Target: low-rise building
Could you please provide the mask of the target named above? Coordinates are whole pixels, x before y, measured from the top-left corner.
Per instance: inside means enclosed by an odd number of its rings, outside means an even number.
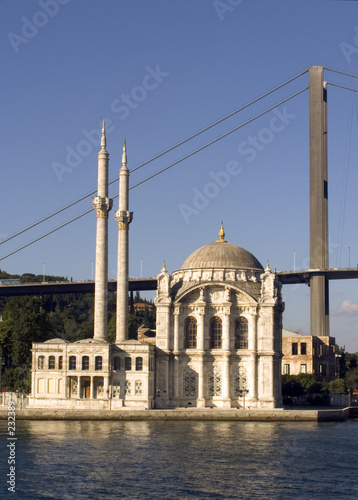
[[[317,336],[303,335],[298,332],[294,332],[283,329],[282,340],[282,351],[283,355],[282,362],[282,374],[297,375],[301,373],[306,373],[315,374],[318,380],[325,380],[329,381],[334,379],[336,374],[335,347],[335,337],[325,336],[319,337]]]

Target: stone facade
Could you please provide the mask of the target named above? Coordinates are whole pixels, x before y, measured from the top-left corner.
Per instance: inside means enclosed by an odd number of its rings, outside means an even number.
[[[296,375],[303,373],[315,374],[318,380],[325,380],[330,381],[336,378],[335,338],[326,336],[306,336],[302,335],[297,332],[292,332],[287,330],[283,330],[282,349],[283,354],[282,365],[282,374]]]
[[[116,409],[124,406],[132,408],[154,408],[155,391],[154,387],[155,377],[155,364],[154,347],[134,340],[125,341],[119,344],[111,344],[88,339],[72,343],[59,339],[53,339],[46,342],[33,344],[32,353],[32,392],[30,398],[30,406],[45,408],[82,409]]]
[[[253,408],[273,408],[281,405],[281,338],[283,305],[281,299],[280,285],[274,273],[267,267],[265,272],[257,260],[253,269],[243,268],[244,258],[235,254],[224,239],[202,248],[203,261],[195,261],[192,268],[190,258],[183,265],[182,269],[169,275],[165,266],[158,278],[158,285],[155,303],[157,309],[156,362],[156,406],[161,407],[220,407],[225,408],[249,406]],[[228,249],[227,267],[207,267],[212,261],[221,264],[219,254]],[[251,255],[240,247],[236,247],[247,254]]]

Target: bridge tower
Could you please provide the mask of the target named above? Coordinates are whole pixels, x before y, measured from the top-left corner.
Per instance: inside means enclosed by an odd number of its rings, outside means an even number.
[[[309,69],[309,127],[310,175],[310,268],[322,271],[329,269],[328,254],[328,186],[327,163],[327,92],[326,85],[323,80],[323,68],[319,66],[314,66]],[[312,276],[310,282],[310,311],[311,335],[320,336],[329,336],[329,282],[326,275]]]
[[[98,155],[98,185],[97,196],[93,198],[93,207],[96,211],[97,215],[96,248],[95,273],[95,295],[94,318],[94,340],[107,342],[108,312],[107,313],[108,301],[108,214],[112,207],[112,199],[108,198],[108,171],[109,155],[106,148],[105,124],[103,120],[101,143],[101,149]]]

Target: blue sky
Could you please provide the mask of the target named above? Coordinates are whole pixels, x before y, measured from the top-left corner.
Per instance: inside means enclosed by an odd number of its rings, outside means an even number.
[[[98,133],[102,117],[106,120],[111,179],[117,178],[124,137],[128,147],[128,166],[131,170],[316,64],[351,74],[358,74],[358,2],[327,0],[94,0],[90,2],[83,0],[1,0],[0,5],[0,61],[2,70],[0,106],[1,223],[0,236],[2,240],[96,189]],[[223,219],[227,240],[248,249],[263,263],[280,270],[309,268],[308,153],[308,91],[282,105],[277,104],[309,85],[307,73],[280,90],[130,175],[131,186],[273,106],[277,108],[165,172],[130,191],[130,204],[135,216],[130,229],[130,276],[154,276],[161,270],[164,258],[169,272],[180,268],[187,256],[200,246],[215,241]],[[328,94],[330,267],[346,267],[358,264],[357,205],[357,102],[353,93],[329,85]],[[78,280],[92,278],[95,253],[95,212],[0,262],[0,268],[8,272],[62,275]],[[331,334],[350,351],[358,351],[358,283],[354,280],[331,283]],[[284,327],[309,333],[309,288],[302,286],[284,287]],[[43,224],[0,246],[0,258],[91,208],[91,196]],[[113,211],[110,215],[110,277],[116,277],[117,230]],[[325,71],[326,81],[357,88],[357,80]],[[119,188],[116,182],[110,187],[110,195],[115,197]]]

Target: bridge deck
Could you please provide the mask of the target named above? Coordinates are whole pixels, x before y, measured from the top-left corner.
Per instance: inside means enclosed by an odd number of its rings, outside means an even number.
[[[94,293],[94,281],[65,282],[53,282],[29,283],[6,285],[0,285],[0,296],[35,295],[57,294],[78,293]],[[332,269],[324,270],[310,269],[302,271],[275,271],[283,285],[296,284],[305,284],[309,285],[310,279],[314,276],[322,275],[326,276],[328,280],[345,279],[358,279],[358,268],[351,269]],[[155,276],[151,278],[129,278],[129,291],[147,291],[156,290],[157,286],[157,280]],[[108,290],[115,293],[117,284],[116,280],[108,280]]]

